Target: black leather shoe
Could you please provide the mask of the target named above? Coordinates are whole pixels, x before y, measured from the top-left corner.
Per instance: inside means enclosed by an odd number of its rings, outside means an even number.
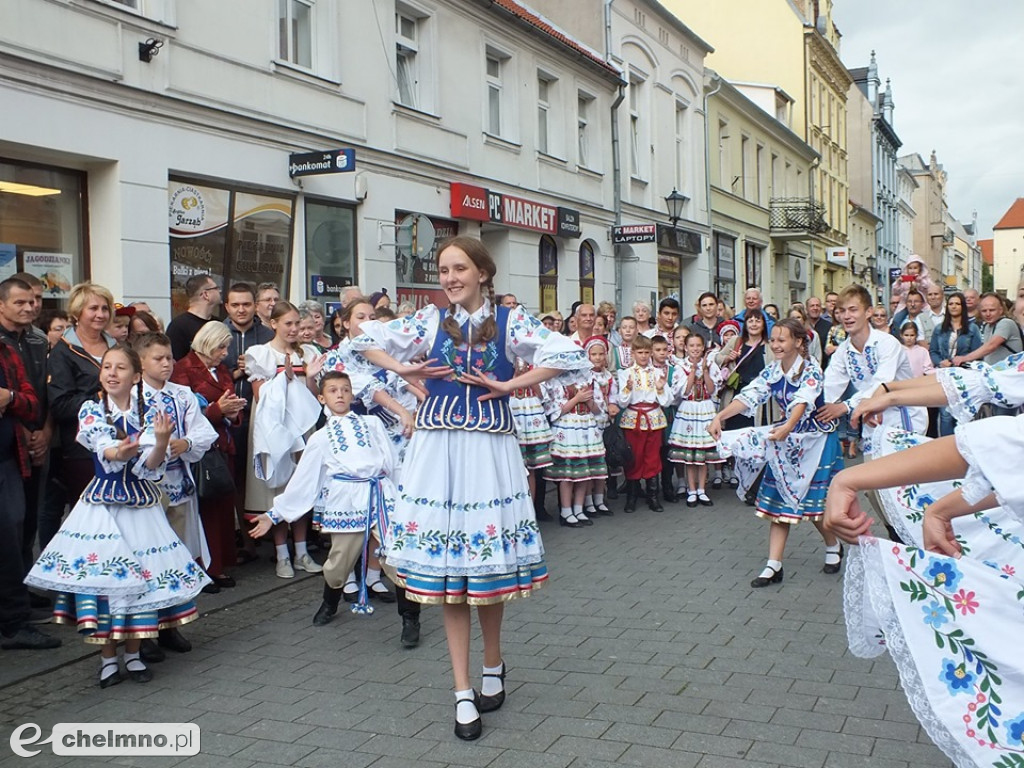
[[[122,682],[123,678],[119,668],[119,662],[117,658],[104,661],[101,667],[99,685],[103,689],[114,686]],[[105,678],[102,677],[103,670],[109,667],[114,667],[118,670]]]
[[[559,515],[559,525],[566,527],[578,528],[583,527],[583,524],[577,519],[575,515],[571,515],[568,517],[564,517]]]
[[[767,578],[760,576],[757,577],[751,581],[751,587],[755,588],[759,588],[767,586],[771,584],[777,584],[783,582],[783,569],[780,567],[777,571],[768,566],[767,567],[773,571],[772,576]]]
[[[402,622],[401,643],[404,648],[413,648],[417,647],[420,641],[420,624],[418,616],[408,613],[402,615]]]
[[[41,650],[59,648],[62,641],[58,638],[41,632],[33,626],[25,624],[11,637],[4,636],[0,643],[0,647],[6,650]]]
[[[313,626],[323,626],[329,623],[337,613],[342,592],[341,588],[335,589],[325,583],[323,593],[323,601],[312,621]]]
[[[550,522],[554,519],[548,511],[542,507],[535,509],[535,519],[540,522]]]
[[[390,604],[396,602],[395,595],[387,589],[382,580],[379,580],[368,586],[367,590],[369,598]]]
[[[350,603],[356,603],[358,600],[358,596],[359,592],[357,583],[353,581],[354,582],[347,582],[343,587],[343,591],[342,595],[345,602]],[[351,592],[345,589],[345,588],[350,586],[355,586],[356,590]]]
[[[651,478],[646,481],[646,500],[649,508],[655,512],[663,512],[664,508],[660,501],[659,484],[659,477]]]
[[[190,641],[185,638],[177,628],[159,630],[158,644],[163,648],[174,651],[178,653],[186,653],[192,650],[192,645]]]
[[[479,738],[482,732],[482,721],[479,716],[469,723],[460,723],[456,720],[454,728],[454,733],[459,739],[469,741]],[[474,699],[461,699],[456,702],[456,710],[460,701],[473,701],[479,713],[479,703],[480,699],[479,694],[474,693]]]
[[[166,658],[166,654],[157,644],[153,639],[146,638],[141,641],[140,650],[140,657],[145,663],[150,664],[163,662]]]
[[[496,675],[490,674],[485,674],[481,677],[488,678],[496,678],[500,680],[502,684],[502,689],[498,694],[492,695],[488,695],[480,694],[477,701],[478,711],[482,713],[499,710],[504,702],[506,695],[504,687],[506,668],[504,661],[502,661],[500,674]]]
[[[608,484],[606,488],[605,495],[606,499],[615,500],[619,498],[619,494],[617,491],[615,480],[611,480]]]
[[[138,683],[149,683],[153,678],[153,673],[144,663],[138,660],[126,662],[126,670],[131,680]],[[141,668],[131,669],[127,666],[130,664],[136,667],[142,666]]]
[[[603,516],[607,516],[609,517],[614,515],[614,512],[603,503],[602,503],[595,506],[596,514]]]
[[[202,588],[201,591],[206,594],[217,594],[221,592],[221,588],[215,581],[211,581],[211,582]]]
[[[839,572],[841,568],[843,557],[844,559],[844,549],[842,543],[840,543],[839,556],[839,562],[833,564],[825,563],[821,571],[826,574],[835,574]]]
[[[711,487],[714,490],[720,490],[723,484],[721,476],[717,476],[712,480]]]
[[[236,581],[232,577],[224,575],[225,576],[212,576],[213,583],[222,588],[232,588],[236,586]]]

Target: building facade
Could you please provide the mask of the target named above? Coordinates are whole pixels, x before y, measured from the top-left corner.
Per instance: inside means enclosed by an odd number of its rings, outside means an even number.
[[[1010,298],[1017,297],[1019,286],[1024,286],[1024,197],[1017,199],[1007,210],[993,229],[993,265],[994,289]]]
[[[334,3],[227,0],[210,5],[164,0],[12,0],[4,5],[0,37],[0,99],[6,113],[0,151],[0,245],[14,252],[14,266],[53,275],[52,301],[59,302],[72,283],[90,277],[124,300],[147,299],[164,318],[183,306],[182,284],[190,275],[206,271],[220,281],[277,281],[285,296],[336,301],[339,287],[352,283],[421,303],[438,297],[432,248],[443,237],[460,232],[482,237],[499,263],[498,291],[513,291],[529,309],[566,308],[577,298],[612,295],[617,281],[609,231],[614,219],[609,114],[622,77],[602,56],[513,2],[431,2],[383,0],[340,6]]]
[[[933,151],[927,164],[918,153],[899,157],[899,162],[907,174],[911,176],[917,185],[912,191],[912,207],[916,213],[912,223],[912,252],[922,258],[928,266],[932,276],[953,276],[952,232],[947,225],[949,214],[946,196],[947,175]]]

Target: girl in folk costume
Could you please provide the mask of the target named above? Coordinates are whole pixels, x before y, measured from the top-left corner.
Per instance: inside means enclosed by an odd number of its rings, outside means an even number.
[[[158,411],[143,412],[141,389],[141,363],[135,351],[118,345],[106,352],[101,361],[99,402],[90,401],[80,406],[77,442],[94,454],[95,475],[58,532],[40,556],[25,580],[30,585],[59,593],[53,610],[56,623],[75,623],[87,642],[101,644],[100,686],[104,688],[122,682],[116,645],[124,641],[124,663],[130,678],[137,682],[148,682],[153,676],[138,654],[142,638],[157,638],[159,630],[178,627],[198,618],[194,598],[210,580],[168,524],[157,485],[166,465],[173,426],[166,413]]]
[[[640,495],[640,481],[645,480],[648,505],[653,511],[663,511],[658,495],[659,477],[662,469],[661,452],[663,431],[668,427],[663,408],[671,403],[672,396],[665,376],[651,365],[653,343],[647,336],[637,335],[632,342],[633,365],[618,372],[619,405],[622,410],[619,422],[633,455],[633,465],[626,467],[627,497],[624,512],[631,513],[635,511],[637,500]]]
[[[547,478],[558,483],[560,507],[560,524],[569,527],[592,526],[592,521],[584,511],[584,503],[591,481],[603,480],[608,476],[599,418],[604,412],[601,390],[591,381],[581,385],[548,381],[542,387],[542,396],[545,409],[552,426],[553,438],[551,449],[553,463],[546,474]]]
[[[247,479],[245,507],[249,510],[263,512],[270,509],[276,495],[283,491],[296,466],[296,457],[304,448],[306,435],[316,424],[322,409],[310,389],[325,360],[313,346],[297,344],[300,321],[298,311],[288,302],[280,301],[274,306],[269,324],[276,334],[268,344],[253,345],[246,352],[246,370],[254,392],[250,443],[252,475]],[[302,517],[291,525],[295,549],[295,566],[309,573],[319,573],[323,569],[308,554],[306,543],[309,520]],[[273,528],[277,558],[276,573],[280,578],[294,578],[294,571],[287,544],[288,524],[282,523]]]
[[[707,464],[723,462],[716,449],[715,442],[708,433],[708,427],[715,415],[716,407],[714,396],[717,390],[719,373],[713,359],[705,356],[706,344],[703,336],[694,332],[686,340],[685,355],[678,369],[678,378],[674,381],[673,394],[677,404],[675,416],[668,442],[670,447],[669,459],[677,468],[680,495],[685,481],[687,490],[687,507],[694,507],[698,505],[713,506],[713,501],[706,495]]]
[[[415,432],[407,451],[390,530],[385,536],[386,569],[416,602],[443,604],[446,635],[453,669],[456,699],[456,737],[475,740],[482,732],[480,713],[498,709],[504,701],[505,668],[501,654],[501,627],[504,602],[528,594],[548,578],[508,399],[510,391],[537,385],[563,372],[589,369],[583,350],[564,337],[549,331],[520,308],[495,307],[493,300],[494,261],[478,239],[457,236],[441,244],[437,252],[438,279],[452,307],[441,311],[431,304],[411,316],[387,323],[366,323],[352,346],[369,360],[404,377],[425,377],[428,396],[417,411]],[[471,688],[469,672],[470,605],[477,605],[484,643],[483,687],[479,695]],[[529,373],[513,376],[516,356],[535,366]],[[407,364],[427,353],[427,362]]]
[[[766,567],[750,584],[756,588],[783,581],[782,561],[790,527],[805,519],[811,520],[823,536],[826,546],[824,572],[831,574],[839,571],[843,551],[837,539],[823,530],[821,523],[828,485],[844,465],[835,421],[819,422],[814,414],[824,401],[822,371],[815,361],[806,357],[807,335],[803,324],[794,317],[776,322],[770,336],[775,360],[754,381],[737,394],[732,403],[716,416],[709,427],[710,435],[720,443],[723,452],[735,457],[741,497],[767,464],[756,502],[756,515],[770,521],[769,556]],[[723,433],[721,424],[733,415],[752,411],[774,398],[784,410],[787,420],[769,427],[750,427]]]
[[[510,393],[509,402],[515,423],[517,437],[523,461],[527,471],[530,494],[535,507],[543,508],[543,499],[538,499],[538,472],[552,465],[551,444],[554,437],[542,403],[540,387],[535,385],[514,390]],[[533,367],[518,357],[515,362],[515,372],[517,376],[528,373]]]
[[[602,411],[598,416],[598,429],[603,448],[603,433],[618,415],[621,410],[617,404],[618,395],[616,378],[607,368],[609,345],[604,337],[593,337],[585,342],[584,348],[593,367],[591,384],[599,394]],[[590,491],[584,498],[584,510],[587,515],[597,515],[612,516],[613,512],[604,503],[608,480],[604,479],[595,479],[592,483]]]
[[[632,342],[638,336],[637,319],[631,316],[625,316],[620,322],[619,331],[621,343],[612,348],[609,362],[611,370],[615,372],[629,368],[633,365]]]

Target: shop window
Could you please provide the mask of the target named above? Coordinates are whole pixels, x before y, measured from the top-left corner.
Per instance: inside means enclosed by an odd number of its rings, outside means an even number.
[[[88,278],[84,233],[86,176],[81,172],[28,164],[0,159],[0,281],[22,270],[38,276],[44,285],[44,307],[52,309],[63,307],[73,285]]]
[[[324,297],[337,298],[342,287],[357,284],[355,207],[326,201],[311,200],[307,197],[304,207],[306,274],[308,296],[318,299]]]
[[[459,221],[398,210],[395,214],[396,235],[396,272],[397,304],[408,301],[413,303],[418,309],[432,303],[440,307],[448,306],[449,302],[444,291],[440,289],[436,258],[438,246],[448,239],[457,235],[459,230]]]
[[[745,243],[745,288],[758,287],[762,285],[762,260],[763,248],[753,244]]]
[[[184,285],[191,275],[208,273],[226,287],[235,282],[244,281],[255,284],[268,281],[278,284],[282,295],[288,296],[295,197],[270,193],[256,192],[171,179],[168,189],[172,306],[175,315],[187,308]]]
[[[313,66],[313,3],[308,0],[279,0],[278,14],[279,28],[279,59],[309,69]]]
[[[677,255],[659,252],[658,257],[658,298],[679,297],[681,290],[681,257]]]
[[[726,302],[730,306],[735,304],[735,238],[720,234],[715,234],[715,254],[714,291],[718,297]]]
[[[596,304],[594,299],[595,285],[595,253],[593,244],[589,239],[581,244],[579,251],[579,268],[580,300],[587,304]]]
[[[540,312],[544,313],[557,311],[558,305],[557,289],[558,279],[558,250],[556,241],[549,235],[543,235],[540,240],[539,249]]]

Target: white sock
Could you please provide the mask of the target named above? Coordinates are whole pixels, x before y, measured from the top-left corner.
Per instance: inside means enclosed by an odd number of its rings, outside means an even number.
[[[696,490],[697,495],[705,495],[705,490],[702,486]]]
[[[367,568],[367,572],[366,579],[368,586],[373,584],[381,580],[381,573],[380,569]]]
[[[825,564],[830,565],[838,565],[841,561],[840,551],[842,546],[838,543],[830,546],[828,544],[826,547]]]
[[[560,516],[565,519],[567,519],[573,515],[573,511],[571,508],[567,508],[563,507],[560,511]]]
[[[590,494],[586,494],[584,500],[584,508],[590,508],[594,506],[594,497]]]
[[[100,679],[105,680],[119,672],[119,665],[116,658],[108,658],[100,656],[101,666]]]
[[[488,675],[500,676],[503,670],[503,664],[496,667],[483,667],[483,674],[481,686],[481,694],[488,696],[495,696],[503,690],[503,681],[498,677],[489,677]]]
[[[604,503],[604,493],[595,493],[593,496],[593,501],[595,506],[602,506]]]
[[[352,594],[358,591],[358,587],[356,575],[354,570],[351,570],[347,577],[342,590],[349,594]]]
[[[475,705],[475,692],[471,689],[462,691],[456,691],[455,695],[457,703],[456,714],[456,722],[463,724],[468,724],[480,717]]]
[[[131,653],[125,652],[123,656],[126,668],[129,671],[141,671],[146,669],[146,666],[141,660],[139,652]]]
[[[770,578],[782,568],[782,562],[778,560],[774,560],[768,559],[765,569],[764,568],[759,577],[764,578]]]
[[[300,559],[308,555],[307,547],[307,543],[304,539],[303,541],[295,541],[294,543],[295,555],[296,559]]]
[[[288,547],[287,543],[279,545],[275,546],[276,552],[276,556],[278,561],[286,561],[290,560],[290,556]]]
[[[576,505],[574,504],[572,508],[572,513],[577,516],[581,515],[583,513],[583,509],[582,505]]]

